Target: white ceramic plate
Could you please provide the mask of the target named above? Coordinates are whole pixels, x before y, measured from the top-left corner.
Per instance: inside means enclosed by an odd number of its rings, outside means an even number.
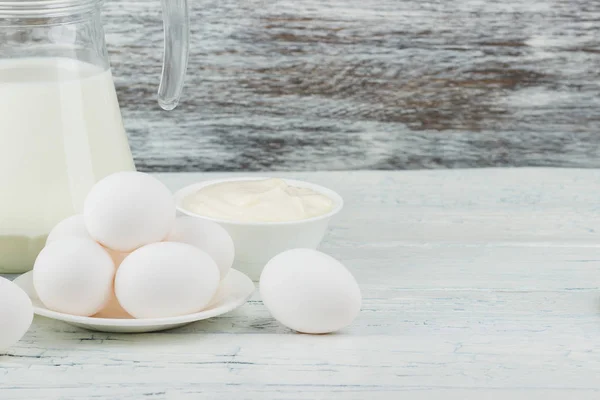
[[[244,274],[232,268],[222,283],[215,298],[207,309],[198,313],[182,316],[168,318],[146,319],[114,319],[76,316],[49,310],[39,300],[32,283],[32,272],[25,273],[13,281],[24,290],[32,300],[35,314],[45,317],[65,322],[75,326],[94,331],[124,333],[138,333],[151,332],[176,328],[194,322],[214,317],[228,312],[245,304],[255,291],[254,283]]]

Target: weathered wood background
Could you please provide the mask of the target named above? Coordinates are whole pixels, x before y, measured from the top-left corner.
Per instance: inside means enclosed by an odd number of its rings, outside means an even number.
[[[238,170],[394,169],[538,165],[600,167],[600,0],[438,0],[426,1],[404,0],[192,0],[193,39],[186,92],[181,106],[174,112],[161,112],[155,101],[162,54],[162,29],[159,0],[107,0],[104,10],[108,45],[126,125],[138,167],[143,170],[161,171]]]

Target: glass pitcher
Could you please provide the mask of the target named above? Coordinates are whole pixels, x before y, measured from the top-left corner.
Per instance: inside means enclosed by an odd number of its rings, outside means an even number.
[[[135,169],[122,121],[108,60],[100,14],[101,0],[0,0],[0,273],[23,272],[32,268],[35,258],[45,243],[46,237],[55,224],[67,217],[81,212],[85,197],[94,183],[105,176],[118,171]],[[162,75],[158,91],[158,102],[163,109],[170,110],[176,107],[181,93],[187,64],[189,31],[187,0],[162,0],[165,41]]]

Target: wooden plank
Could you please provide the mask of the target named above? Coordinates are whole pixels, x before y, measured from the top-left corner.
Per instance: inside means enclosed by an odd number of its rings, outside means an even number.
[[[596,377],[600,370],[599,340],[597,334],[597,291],[576,291],[560,293],[536,292],[465,291],[377,290],[370,288],[361,317],[353,327],[335,335],[323,336],[293,335],[271,321],[261,304],[253,303],[227,317],[161,334],[131,335],[91,333],[39,318],[25,340],[3,357],[0,385],[9,398],[25,398],[34,393],[54,394],[75,398],[89,394],[89,385],[94,385],[94,394],[100,398],[121,395],[131,398],[150,392],[165,392],[167,397],[180,393],[201,393],[212,398],[227,398],[229,393],[243,388],[277,398],[293,398],[298,390],[324,396],[334,390],[362,393],[384,392],[389,396],[401,391],[473,388],[537,390],[550,388],[586,390],[600,390]]]
[[[248,304],[224,316],[163,333],[136,335],[94,333],[38,317],[25,338],[0,358],[0,396],[1,400],[70,399],[199,399],[306,399],[394,399],[406,396],[417,399],[498,399],[565,398],[598,399],[600,364],[598,325],[600,277],[600,257],[592,233],[577,233],[572,220],[593,224],[597,209],[598,171],[538,170],[403,172],[305,173],[292,175],[332,187],[344,195],[349,208],[335,221],[322,249],[345,263],[361,283],[364,299],[361,316],[349,327],[334,335],[315,336],[295,334],[272,319],[256,293]],[[223,175],[207,174],[160,175],[173,190],[198,180]],[[502,211],[509,220],[485,230],[490,216]],[[430,224],[432,237],[409,234],[420,224]],[[538,231],[537,219],[541,225],[562,222],[562,229]],[[471,216],[467,222],[456,218],[460,214]],[[515,225],[519,227],[517,236],[510,235]],[[413,225],[401,223],[413,217]]]
[[[600,128],[598,82],[600,2],[587,0],[503,1],[433,0],[429,1],[365,0],[245,0],[193,1],[191,55],[185,93],[180,108],[170,113],[160,111],[155,100],[161,63],[163,40],[159,1],[140,0],[108,0],[104,7],[105,28],[118,94],[138,167],[153,171],[401,169],[500,166],[541,166],[600,167],[598,132]]]

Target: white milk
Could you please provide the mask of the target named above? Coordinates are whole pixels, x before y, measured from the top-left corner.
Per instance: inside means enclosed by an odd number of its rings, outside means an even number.
[[[135,169],[124,129],[110,70],[105,70],[87,63],[64,58],[26,58],[0,60],[0,272],[18,272],[30,269],[50,230],[60,220],[81,211],[85,196],[96,181],[113,172]]]

